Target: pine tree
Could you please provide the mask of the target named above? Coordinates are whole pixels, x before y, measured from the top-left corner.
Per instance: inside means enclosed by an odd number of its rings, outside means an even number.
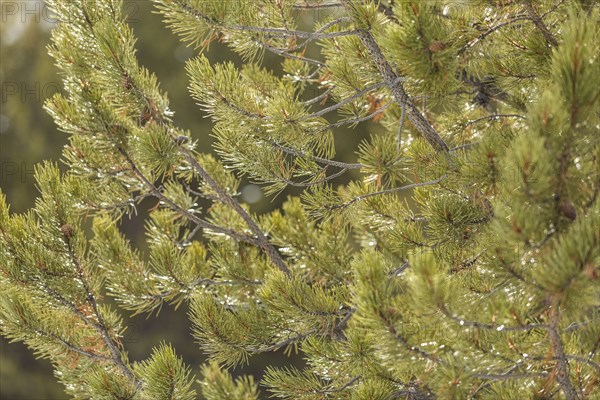
[[[182,131],[155,76],[136,61],[135,42],[120,0],[48,0],[59,19],[49,51],[62,72],[65,92],[50,99],[44,107],[70,138],[62,156],[69,169],[63,175],[51,161],[35,168],[40,196],[31,212],[13,215],[0,195],[0,318],[3,336],[26,343],[39,357],[49,357],[69,396],[80,399],[257,399],[262,394],[284,399],[591,399],[600,397],[600,279],[600,166],[600,49],[598,5],[587,1],[460,2],[251,0],[154,0],[167,25],[201,53],[187,64],[191,95],[212,120],[217,157],[196,151],[197,139],[207,134]],[[209,358],[198,383],[170,344],[159,344],[145,362],[130,362],[123,341],[123,312],[153,314],[165,303],[189,305],[194,337]],[[288,198],[281,210],[255,216],[237,198],[242,175],[261,183],[272,196],[291,186],[301,187],[301,195]],[[228,369],[251,362],[254,355],[282,349],[299,350],[306,361],[306,369],[269,367],[259,383],[247,375],[234,379]],[[118,221],[149,196],[158,202],[146,223],[148,251],[136,250],[119,229]],[[352,134],[351,128],[370,119],[373,134],[356,149],[356,163],[336,161],[335,141]],[[232,62],[211,64],[201,51],[211,46],[228,46],[244,60],[241,68]],[[266,52],[282,58],[280,72],[268,70],[261,65]],[[110,306],[106,296],[114,298],[120,309]]]

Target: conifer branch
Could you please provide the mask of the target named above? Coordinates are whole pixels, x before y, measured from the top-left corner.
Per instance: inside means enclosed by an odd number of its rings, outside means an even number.
[[[531,0],[527,0],[524,4],[524,6],[530,18],[534,24],[540,31],[544,37],[546,41],[550,46],[554,47],[558,46],[558,42],[555,37],[551,33],[541,17],[537,13],[532,4]]]
[[[482,33],[465,45],[459,50],[457,54],[460,55],[466,51],[472,48],[491,34],[504,27],[513,24],[513,23],[525,20],[529,20],[530,18],[529,16],[521,15],[508,20],[491,27],[486,31]]]
[[[254,245],[259,247],[259,241],[255,238],[238,232],[234,230],[221,227],[210,223],[200,218],[191,212],[182,208],[171,199],[164,195],[148,178],[143,175],[135,163],[125,151],[121,148],[119,148],[120,153],[122,154],[130,165],[134,174],[146,187],[153,195],[172,209],[206,230],[227,235],[234,239]]]
[[[71,235],[67,232],[63,231],[63,236],[65,241],[67,253],[75,269],[76,274],[86,293],[86,299],[98,321],[98,325],[94,325],[102,337],[104,342],[111,354],[113,363],[117,366],[126,377],[138,387],[141,383],[129,367],[122,359],[121,352],[118,345],[109,332],[103,316],[99,309],[96,298],[90,287],[79,259],[73,247]]]
[[[306,10],[309,9],[333,8],[338,8],[342,7],[342,3],[309,3],[305,1],[304,5],[299,3],[298,4],[294,4],[292,7],[296,9]]]
[[[303,117],[302,116],[301,120],[316,118],[320,117],[328,113],[338,109],[365,95],[366,94],[385,85],[386,84],[382,82],[375,84],[371,85],[359,91],[350,97],[343,100],[329,107],[322,109],[319,111]]]
[[[320,102],[324,99],[328,97],[331,92],[333,91],[334,87],[330,87],[326,90],[320,95],[308,100],[302,102],[303,105],[309,106]]]
[[[340,23],[350,21],[350,17],[340,17],[323,25],[321,28],[318,29],[313,33],[320,34],[331,27]],[[305,47],[310,43],[318,38],[308,38],[298,45],[294,47],[286,49],[288,51],[296,51],[301,49]]]
[[[347,382],[341,386],[336,388],[326,389],[321,392],[323,393],[335,393],[340,392],[345,390],[361,379],[363,377],[360,375],[356,375]]]
[[[121,146],[117,146],[117,150],[123,155],[131,167],[133,172],[154,195],[174,209],[205,229],[209,229],[220,233],[224,233],[232,237],[255,245],[263,249],[276,266],[289,277],[290,272],[278,251],[266,238],[264,234],[250,216],[240,205],[234,198],[229,195],[226,191],[198,162],[188,149],[179,142],[170,129],[172,139],[177,148],[187,161],[199,175],[217,194],[221,202],[230,206],[240,215],[257,238],[237,233],[236,231],[216,226],[205,221],[196,216],[187,210],[183,209],[157,189],[141,172],[133,160],[129,155]],[[152,106],[149,110],[153,119],[164,126],[168,126],[161,113]],[[136,90],[147,100],[146,95],[139,89]]]
[[[268,241],[258,226],[245,210],[241,207],[237,201],[227,194],[226,190],[220,186],[206,170],[200,165],[189,151],[177,141],[177,138],[173,138],[174,142],[182,154],[200,176],[219,196],[221,201],[231,207],[239,214],[256,236],[255,238],[240,234],[232,230],[219,227],[204,221],[188,211],[183,209],[157,189],[141,172],[132,159],[121,146],[117,146],[118,151],[123,155],[130,165],[135,174],[153,194],[189,219],[193,220],[198,225],[202,225],[203,228],[226,234],[236,239],[256,245],[264,250],[278,268],[287,275],[290,276],[290,272],[280,255],[273,245]],[[149,111],[153,119],[162,125],[166,125],[166,122],[161,113],[154,107],[150,106]],[[146,101],[149,106],[155,104],[139,87],[133,87]],[[124,67],[117,56],[113,54],[115,64],[129,77],[129,73]]]
[[[240,205],[234,198],[229,195],[226,191],[197,161],[190,151],[179,143],[176,138],[171,135],[174,142],[181,153],[199,175],[218,195],[223,203],[234,209],[246,223],[256,238],[251,238],[245,235],[241,235],[232,230],[220,228],[206,222],[195,216],[188,211],[183,209],[165,196],[146,178],[143,176],[129,155],[119,145],[117,148],[128,161],[135,173],[152,193],[191,219],[197,224],[204,225],[205,228],[214,228],[215,231],[225,233],[229,235],[256,245],[262,249],[274,263],[276,267],[289,276],[290,272],[278,251],[266,238],[264,234],[253,219]],[[145,94],[141,88],[135,87],[135,89],[146,101],[149,106],[149,111],[152,118],[163,126],[167,125],[163,116],[154,106],[154,102]],[[117,56],[113,54],[115,65],[129,77],[129,73],[125,68]],[[179,1],[180,4],[185,2]]]
[[[384,113],[391,103],[386,103],[380,107],[375,111],[365,116],[348,118],[340,121],[323,126],[318,129],[310,131],[310,133],[315,134],[330,130],[336,128],[341,127],[345,125],[355,125],[361,122],[369,120],[375,117],[380,114]]]
[[[217,38],[249,63],[239,69],[230,63],[214,65],[209,53],[189,69],[193,95],[216,124],[217,151],[230,166],[274,188],[315,186],[304,198],[293,196],[278,210],[258,218],[237,200],[238,179],[209,154],[199,154],[188,133],[177,128],[156,77],[137,63],[133,30],[120,10],[122,0],[85,1],[81,7],[69,0],[47,0],[62,20],[72,22],[56,26],[50,51],[64,75],[64,90],[45,104],[60,129],[74,136],[64,155],[73,172],[64,177],[55,165],[35,172],[41,196],[31,213],[11,214],[4,195],[0,193],[0,256],[0,315],[2,335],[24,343],[55,363],[70,396],[84,399],[135,393],[138,398],[194,400],[186,366],[164,345],[148,360],[132,365],[123,348],[121,318],[99,301],[105,289],[124,309],[138,313],[191,299],[194,334],[212,360],[228,366],[249,360],[249,355],[301,347],[308,362],[304,371],[273,368],[262,382],[277,397],[382,397],[419,400],[493,396],[496,389],[508,398],[517,398],[536,385],[548,399],[595,397],[600,341],[594,337],[597,320],[599,190],[596,127],[598,94],[593,85],[600,50],[596,25],[600,9],[559,0],[545,6],[535,1],[471,4],[469,12],[437,5],[352,0],[240,2],[236,5],[188,0],[154,0],[168,23],[184,40],[205,47]],[[201,396],[214,400],[236,396],[256,398],[258,386],[249,379],[235,380],[215,362],[205,373]],[[347,129],[370,119],[378,122],[391,105],[400,107],[358,146],[359,163],[335,161],[338,127]],[[158,203],[146,226],[148,254],[136,248],[114,224],[147,196]],[[80,225],[81,212],[101,210],[92,239],[68,223]],[[297,11],[326,9],[339,7],[344,16],[296,20]],[[406,118],[422,140],[405,141]],[[284,70],[257,56],[272,51]],[[360,171],[378,178],[377,185],[361,184]],[[324,51],[305,57],[305,50],[318,40]],[[416,102],[435,97],[441,106],[427,109]],[[213,205],[205,216],[194,202],[201,198]],[[439,159],[451,161],[452,172],[439,171]],[[340,176],[355,180],[334,189]],[[411,323],[421,330],[415,336],[408,328]],[[317,27],[298,31],[307,21]],[[460,144],[450,149],[444,138]],[[336,103],[324,104],[334,93]]]
[[[447,177],[447,173],[439,178],[431,181],[416,183],[411,184],[400,187],[393,188],[375,192],[369,193],[363,195],[357,196],[346,202],[328,207],[330,210],[334,210],[346,208],[359,201],[361,201],[370,197],[389,194],[395,193],[401,191],[425,186],[429,186],[437,184]]]
[[[344,168],[339,171],[333,174],[326,176],[315,181],[296,182],[281,176],[276,177],[276,179],[280,180],[287,184],[291,186],[297,187],[301,187],[305,188],[310,187],[324,183],[332,180],[344,174],[349,169]],[[325,172],[325,169],[322,171]]]
[[[259,347],[254,350],[258,353],[272,352],[278,350],[281,348],[303,340],[312,335],[317,333],[319,331],[315,329],[304,333],[299,333],[293,336],[291,336],[281,341],[265,347]]]
[[[89,358],[114,363],[114,359],[110,357],[99,354],[89,352],[78,347],[72,343],[62,338],[55,334],[35,329],[36,333],[42,336],[46,336],[58,342],[64,346],[70,351],[79,354],[83,355]]]
[[[268,240],[263,232],[254,220],[248,213],[234,198],[229,195],[226,191],[198,162],[186,148],[179,146],[184,156],[190,164],[199,175],[217,194],[222,202],[232,208],[245,222],[255,236],[254,240],[258,246],[267,254],[276,267],[289,277],[291,273],[278,251]]]
[[[228,30],[244,32],[251,32],[263,34],[267,37],[276,38],[304,38],[312,40],[321,40],[354,35],[358,32],[354,30],[325,33],[312,32],[293,30],[288,30],[284,28],[264,27],[251,26],[232,24],[234,25],[226,25],[202,13],[184,0],[177,0],[176,2],[182,10],[193,16],[197,19],[217,28],[224,30]]]
[[[373,61],[391,92],[397,104],[406,109],[406,115],[416,129],[432,146],[437,151],[448,152],[448,146],[429,122],[418,109],[409,97],[401,83],[402,78],[397,75],[383,54],[375,39],[370,31],[363,29],[358,31],[357,35],[371,56]],[[342,2],[347,10],[351,10],[353,6],[351,0],[343,0]]]
[[[359,163],[347,163],[315,156],[307,154],[300,150],[298,150],[279,144],[273,141],[272,143],[274,147],[292,155],[303,158],[308,158],[317,162],[331,166],[341,168],[347,170],[355,169],[359,169],[363,167],[363,165]]]
[[[473,120],[467,121],[464,125],[465,128],[472,125],[482,121],[489,120],[489,119],[496,120],[500,118],[512,118],[525,119],[527,118],[519,114],[492,114],[490,115],[478,118]]]
[[[565,396],[569,400],[578,400],[579,396],[570,379],[569,365],[564,350],[561,337],[558,330],[559,322],[560,319],[559,302],[555,301],[549,313],[549,323],[548,332],[550,339],[552,351],[557,359],[556,366],[556,374],[557,380]]]
[[[292,54],[290,50],[283,50],[273,46],[267,43],[257,39],[253,39],[256,43],[273,53],[281,56],[285,58],[292,59],[300,61],[321,67],[325,67],[325,64],[317,60],[297,55]]]
[[[549,325],[541,324],[530,324],[519,326],[509,326],[485,323],[474,321],[465,320],[461,318],[456,316],[450,312],[444,304],[440,304],[439,307],[443,314],[447,317],[453,321],[458,323],[460,326],[471,327],[479,329],[491,330],[499,332],[529,331],[537,329],[547,329]]]

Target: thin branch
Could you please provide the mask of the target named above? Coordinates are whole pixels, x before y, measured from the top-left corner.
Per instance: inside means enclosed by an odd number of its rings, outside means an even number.
[[[560,5],[564,3],[565,0],[559,0],[555,5],[551,7],[548,11],[541,15],[542,20],[544,18],[549,14],[555,11]]]
[[[388,62],[372,34],[366,30],[359,30],[357,35],[370,54],[373,61],[393,95],[398,105],[405,107],[407,116],[413,125],[432,146],[437,151],[448,152],[448,146],[429,122],[418,109],[414,104],[405,90],[400,81],[399,77]],[[342,2],[347,10],[351,11],[354,6],[351,0],[343,0]]]
[[[373,90],[377,89],[386,85],[383,81],[369,86],[357,92],[352,96],[341,101],[331,106],[309,115],[302,117],[301,120],[316,118],[320,117],[330,112],[340,108],[363,96]]]
[[[337,331],[342,331],[346,326],[348,322],[353,315],[357,310],[357,307],[351,307],[346,314],[340,321],[336,326],[335,329]]]
[[[464,149],[472,147],[478,144],[478,142],[474,142],[472,143],[468,143],[461,145],[455,147],[450,149],[449,152],[453,152]]]
[[[500,118],[508,118],[512,117],[513,118],[525,119],[527,118],[519,114],[493,114],[491,115],[490,115],[479,118],[473,120],[467,121],[464,125],[465,128],[469,126],[488,119],[496,120]]]
[[[599,320],[598,318],[595,318],[590,320],[576,323],[573,323],[563,329],[563,331],[568,332],[579,329],[580,328],[588,325]]]
[[[521,15],[523,16],[518,16],[507,21],[498,24],[490,28],[486,31],[482,33],[465,45],[459,50],[457,54],[460,55],[467,50],[471,48],[491,34],[504,27],[519,21],[527,20],[531,19],[527,16]]]
[[[560,316],[558,308],[558,301],[554,301],[554,303],[551,307],[549,315],[549,323],[548,332],[550,339],[551,347],[555,357],[557,358],[556,367],[556,378],[562,391],[568,400],[575,400],[580,399],[570,379],[569,366],[564,350],[561,337],[558,330]]]
[[[348,381],[348,382],[338,388],[326,389],[320,392],[322,393],[333,393],[340,392],[346,389],[351,386],[360,379],[361,379],[361,375],[357,375]]]
[[[306,333],[300,333],[294,336],[288,337],[288,338],[274,344],[264,347],[257,348],[255,351],[259,353],[266,352],[270,352],[278,350],[283,347],[302,340],[311,335],[316,333],[318,330],[312,330]]]
[[[210,223],[200,218],[191,212],[182,208],[171,199],[166,196],[151,182],[143,175],[135,163],[128,154],[123,149],[119,148],[120,153],[123,155],[128,162],[134,174],[146,187],[153,195],[170,208],[176,211],[206,230],[224,234],[237,240],[258,246],[258,240],[250,236],[242,234],[234,230],[221,227]]]
[[[190,5],[187,1],[180,0],[176,2],[181,8],[184,11],[196,18],[212,26],[218,27],[222,30],[229,30],[245,32],[254,32],[263,34],[268,37],[277,38],[289,38],[298,37],[313,40],[329,39],[339,37],[355,35],[358,31],[343,31],[324,33],[311,32],[294,30],[287,30],[283,28],[247,26],[243,25],[225,25],[218,21],[202,13]]]
[[[201,225],[197,224],[194,228],[187,236],[185,240],[179,244],[180,246],[184,247],[189,245],[197,233],[202,227]]]
[[[397,133],[397,152],[399,153],[401,149],[402,143],[402,134],[405,116],[405,108],[403,105],[401,108],[401,114],[399,127]]]
[[[550,32],[548,28],[541,17],[537,13],[534,8],[530,0],[529,0],[524,3],[525,8],[530,18],[537,28],[540,30],[546,41],[552,48],[558,46],[558,42],[551,32]]]
[[[303,4],[294,4],[292,7],[296,9],[306,10],[309,9],[333,8],[337,8],[342,7],[342,3],[320,3],[314,4],[307,3]]]
[[[298,150],[288,147],[282,145],[272,141],[272,145],[276,148],[281,150],[289,154],[304,158],[309,158],[319,163],[341,168],[346,169],[359,169],[363,167],[363,165],[359,163],[346,163],[338,161],[323,158],[307,154],[300,150]]]
[[[365,116],[348,118],[334,123],[329,124],[318,129],[310,132],[314,134],[340,127],[346,125],[355,125],[361,122],[367,121],[380,114],[384,112],[392,103],[387,103],[380,107],[375,111]]]
[[[591,360],[586,357],[579,356],[575,355],[569,355],[565,354],[564,360],[572,360],[588,365],[596,370],[600,371],[600,364]],[[533,360],[538,361],[559,360],[559,357],[537,356],[532,356],[528,355],[527,358]]]
[[[329,95],[332,91],[334,87],[331,87],[326,90],[320,95],[309,100],[303,101],[302,104],[308,106],[318,103]]]
[[[404,260],[406,261],[401,265],[392,271],[389,275],[394,276],[398,276],[409,267],[409,262],[408,260]]]
[[[150,195],[144,193],[133,197],[121,202],[109,205],[101,205],[89,204],[82,209],[93,211],[103,211],[120,210],[125,207],[131,207],[137,216],[137,212],[136,203],[138,203],[145,198]]]
[[[296,182],[285,178],[280,176],[275,178],[281,180],[285,183],[295,187],[310,187],[327,182],[338,177],[348,171],[344,168],[339,171],[333,174],[314,181]]]
[[[356,202],[361,201],[365,199],[370,197],[393,193],[418,187],[429,186],[436,184],[440,182],[448,176],[444,175],[439,178],[431,181],[410,184],[402,187],[393,188],[376,192],[369,193],[355,197],[348,201],[338,205],[331,206],[330,209],[333,210],[338,209],[345,208],[351,205]]]
[[[89,352],[78,347],[66,340],[55,334],[50,332],[46,332],[39,329],[34,328],[33,331],[37,334],[42,336],[46,336],[58,342],[64,346],[69,350],[76,353],[83,355],[89,358],[96,359],[109,362],[114,362],[113,358],[99,354]]]
[[[261,41],[257,39],[253,39],[253,41],[273,53],[281,56],[285,58],[292,59],[304,62],[315,65],[319,67],[323,67],[327,65],[317,60],[293,54],[290,53],[290,50],[286,51],[273,46],[265,42]]]
[[[448,318],[462,326],[488,330],[493,330],[499,332],[527,331],[529,331],[536,329],[547,329],[549,325],[541,324],[531,324],[519,326],[509,326],[485,323],[474,321],[465,320],[451,313],[444,304],[440,304],[439,307],[440,311]]]
[[[506,380],[521,379],[534,378],[547,377],[549,373],[510,373],[508,372],[503,374],[474,374],[473,377],[481,379],[490,380]]]
[[[329,28],[337,24],[344,22],[346,22],[352,20],[348,17],[341,17],[327,23],[313,33],[318,34],[320,34]],[[309,38],[300,44],[294,47],[285,50],[290,51],[296,51],[301,49],[305,47],[310,43],[313,41],[319,39],[315,37],[316,38]]]
[[[399,21],[394,13],[391,5],[389,6],[384,5],[382,1],[380,0],[377,3],[378,11],[385,15],[386,17],[392,21],[397,23]],[[393,4],[393,1],[390,3]]]
[[[384,321],[389,331],[395,338],[397,340],[407,349],[431,361],[438,363],[444,364],[445,362],[441,359],[440,359],[433,355],[427,352],[418,346],[411,345],[406,338],[396,331],[393,325],[389,325],[387,321]]]
[[[139,387],[140,382],[127,365],[123,361],[121,357],[121,353],[116,342],[111,336],[102,314],[99,309],[97,302],[85,275],[83,268],[75,251],[70,235],[64,233],[63,237],[65,241],[68,255],[75,268],[78,278],[86,293],[86,300],[91,307],[98,321],[98,330],[104,341],[112,356],[112,360],[122,372],[127,377]]]
[[[278,9],[280,17],[281,18],[283,27],[287,30],[289,30],[288,24],[281,1],[278,1],[276,0],[275,3]]]
[[[220,198],[221,202],[231,207],[244,221],[255,237],[258,247],[262,249],[268,256],[276,267],[289,277],[291,273],[278,251],[268,240],[263,232],[254,220],[242,206],[232,197],[225,190],[198,162],[189,151],[184,146],[179,146],[180,151],[198,174],[217,194]]]

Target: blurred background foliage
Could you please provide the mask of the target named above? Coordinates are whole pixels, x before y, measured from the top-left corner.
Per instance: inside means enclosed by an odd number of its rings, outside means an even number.
[[[58,131],[51,118],[43,109],[44,100],[61,90],[61,81],[46,48],[55,22],[42,0],[2,1],[2,10],[0,32],[0,78],[2,90],[0,108],[0,187],[5,194],[13,212],[24,212],[33,206],[37,193],[33,176],[34,165],[46,159],[59,160],[68,136]],[[210,152],[213,140],[211,134],[212,124],[189,96],[187,76],[184,69],[185,62],[198,52],[183,45],[164,25],[160,16],[156,14],[150,1],[142,0],[125,0],[124,4],[138,41],[137,45],[139,62],[154,72],[169,96],[171,109],[175,111],[175,120],[179,127],[190,130],[194,138],[200,141],[200,150]],[[165,305],[159,315],[148,318],[142,315],[128,320],[128,333],[124,343],[132,360],[142,360],[149,356],[152,348],[164,341],[172,343],[197,376],[204,357],[192,338],[186,306],[182,305],[177,311]],[[10,344],[2,338],[0,342],[0,400],[63,400],[65,396],[61,385],[56,383],[49,361],[35,359],[34,355],[21,343]],[[246,180],[241,186],[241,200],[250,204],[253,212],[262,213],[278,208],[288,195],[298,193],[289,189],[275,197],[265,197],[259,187]],[[362,124],[352,130],[342,129],[336,132],[336,158],[342,161],[355,161],[357,145],[376,125]],[[144,232],[143,225],[147,210],[155,205],[151,198],[139,208],[137,217],[122,221],[122,229],[133,242],[144,249]],[[291,359],[279,352],[274,359],[251,359],[252,366],[244,369],[258,380],[266,364],[273,366],[288,364],[292,362],[298,366],[303,362],[298,355]],[[231,60],[240,66],[241,60],[224,46],[214,42],[207,54],[212,63]],[[267,53],[262,64],[277,73],[281,72],[280,59]],[[304,11],[299,17],[307,30],[317,16],[315,11]],[[310,58],[319,58],[318,49],[313,47]],[[346,173],[343,183],[357,176]]]

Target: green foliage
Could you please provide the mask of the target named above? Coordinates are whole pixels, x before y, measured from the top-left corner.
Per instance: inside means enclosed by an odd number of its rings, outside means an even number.
[[[50,51],[64,75],[65,94],[53,97],[45,106],[61,129],[72,136],[63,156],[70,169],[62,176],[52,163],[38,167],[36,177],[41,195],[31,213],[14,215],[0,196],[1,273],[0,317],[4,336],[24,342],[39,355],[50,359],[73,398],[196,399],[189,369],[168,344],[158,346],[148,360],[130,364],[124,347],[121,317],[102,297],[108,293],[124,311],[150,314],[165,304],[189,304],[192,333],[207,357],[200,392],[205,399],[258,399],[258,386],[249,375],[234,379],[226,369],[254,362],[254,355],[285,349],[287,355],[298,351],[306,361],[305,368],[268,366],[260,383],[271,396],[286,399],[341,399],[592,398],[599,396],[598,334],[600,246],[600,184],[598,11],[567,0],[553,5],[540,2],[500,4],[468,1],[456,9],[451,3],[363,2],[344,0],[339,4],[256,1],[217,2],[154,0],[171,28],[200,49],[219,38],[247,63],[211,63],[203,53],[187,64],[191,95],[212,120],[219,158],[198,152],[190,133],[178,128],[155,76],[136,63],[133,34],[121,12],[121,1],[52,1],[53,10],[72,23],[57,26]],[[303,190],[270,215],[255,216],[238,199],[239,179],[246,174],[275,194],[292,185]],[[148,196],[157,202],[146,221],[147,253],[135,248],[119,229],[119,221]],[[356,163],[336,161],[336,145],[353,126],[368,119],[378,124],[356,150]],[[299,18],[297,10],[334,8],[344,17]],[[265,51],[283,57],[283,74],[260,65]],[[313,42],[319,42],[321,53],[312,53]]]
[[[254,400],[258,399],[258,389],[252,377],[242,377],[238,378],[234,381],[230,374],[225,370],[221,369],[217,363],[213,362],[203,366],[202,373],[204,379],[200,382],[202,386],[202,394],[206,400],[218,400],[222,399],[243,400]]]
[[[157,349],[149,360],[143,362],[136,366],[140,376],[147,384],[144,390],[144,394],[149,399],[172,399],[191,400],[196,398],[196,392],[190,388],[193,382],[189,377],[189,372],[181,359],[177,357],[173,349],[169,346],[163,344]]]

